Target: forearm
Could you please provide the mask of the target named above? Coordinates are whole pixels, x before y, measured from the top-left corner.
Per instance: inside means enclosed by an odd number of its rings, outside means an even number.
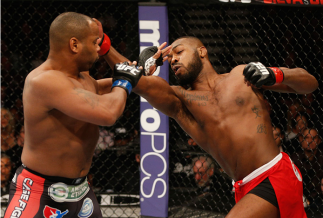
[[[310,93],[314,91],[318,88],[318,83],[315,77],[310,74],[305,70],[301,68],[294,68],[292,69],[280,67],[282,68],[279,68],[283,71],[284,75],[284,79],[282,83],[273,85],[274,86],[263,86],[262,88],[269,90],[270,90],[281,92],[292,93],[302,94],[306,94]]]
[[[107,53],[104,57],[103,55],[104,58],[107,62],[112,70],[114,69],[114,65],[117,63],[128,61],[130,61],[127,58],[122,55],[116,50],[111,46],[110,51],[109,49],[108,55]]]
[[[281,83],[288,86],[293,89],[296,93],[301,94],[306,94],[310,93],[314,91],[318,88],[318,83],[315,77],[308,73],[305,69],[299,68],[287,69],[289,68],[280,68],[283,70],[284,74],[284,81]]]
[[[176,106],[179,101],[173,90],[170,86],[165,80],[160,77],[156,76],[143,76],[139,81],[138,85],[132,91],[146,99],[153,107],[159,110],[163,113],[170,117],[174,117],[175,112],[176,114],[176,109],[179,109]]]
[[[102,103],[104,108],[106,108],[105,112],[107,117],[108,117],[107,122],[103,125],[106,126],[112,126],[116,121],[122,114],[126,105],[127,95],[126,91],[122,88],[118,87],[114,87],[111,92],[107,94],[101,95]]]

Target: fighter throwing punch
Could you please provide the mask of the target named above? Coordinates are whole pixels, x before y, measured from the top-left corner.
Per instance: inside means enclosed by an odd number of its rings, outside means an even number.
[[[222,168],[234,181],[234,187],[236,204],[228,214],[227,218],[246,217],[272,218],[276,217],[289,218],[306,218],[302,200],[303,191],[302,184],[302,178],[299,171],[286,153],[280,152],[273,137],[270,117],[265,105],[264,98],[259,88],[281,92],[305,94],[312,92],[319,86],[317,80],[305,70],[300,68],[289,69],[285,68],[266,68],[262,63],[250,63],[246,65],[240,65],[232,69],[230,73],[222,74],[217,74],[209,60],[207,50],[199,39],[192,37],[182,37],[173,42],[171,51],[168,56],[168,60],[181,86],[171,86],[162,78],[154,76],[145,76],[141,78],[137,86],[133,91],[146,99],[151,105],[167,115],[175,119],[179,124],[193,139],[200,146],[208,153],[212,155]],[[160,46],[155,58],[159,57],[164,46]]]
[[[90,168],[94,150],[99,136],[99,130],[98,125],[112,126],[121,115],[125,107],[127,97],[136,85],[142,74],[142,70],[126,64],[113,64],[115,59],[120,60],[127,60],[114,52],[107,35],[103,35],[102,27],[100,22],[87,16],[72,12],[68,12],[60,15],[52,22],[49,33],[50,43],[50,51],[46,61],[27,76],[24,87],[23,96],[25,123],[25,142],[21,159],[23,164],[16,172],[11,184],[9,204],[5,213],[5,218],[14,217],[27,218],[34,217],[38,218],[61,217],[67,218],[82,217],[102,217],[100,207],[92,190],[89,186],[86,177]],[[88,69],[99,59],[99,54],[109,59],[109,64],[115,66],[113,79],[94,80],[89,74]]]

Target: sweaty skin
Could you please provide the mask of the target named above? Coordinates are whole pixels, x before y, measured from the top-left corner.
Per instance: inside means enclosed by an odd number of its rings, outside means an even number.
[[[26,79],[23,94],[24,113],[25,121],[25,141],[21,162],[31,169],[44,175],[71,178],[76,178],[86,176],[90,168],[94,150],[99,136],[99,125],[106,126],[112,126],[123,111],[126,103],[127,94],[124,89],[117,87],[111,91],[112,79],[95,80],[90,76],[88,71],[98,58],[100,36],[97,22],[87,17],[90,30],[82,29],[81,34],[84,39],[68,36],[68,30],[50,32],[50,52],[48,58],[41,66],[30,72]],[[61,44],[62,38],[68,40]],[[67,34],[56,34],[63,32]],[[55,37],[59,38],[56,42]]]
[[[212,155],[226,173],[235,180],[239,180],[243,178],[251,172],[270,161],[279,153],[279,149],[275,145],[272,134],[270,118],[268,113],[262,96],[259,92],[255,93],[251,87],[246,86],[243,79],[242,72],[244,66],[238,66],[232,70],[229,74],[218,75],[216,80],[210,78],[208,81],[209,86],[202,89],[192,90],[186,90],[180,86],[172,87],[175,96],[179,99],[174,107],[173,117],[179,124],[194,140],[199,145],[208,153]],[[147,96],[142,93],[139,93],[144,97],[149,101]],[[181,108],[176,111],[176,108]]]
[[[200,58],[202,62],[202,68],[196,79],[190,84],[192,88],[186,89],[180,86],[169,86],[167,82],[161,78],[153,76],[142,77],[138,85],[133,91],[145,98],[151,105],[167,115],[175,119],[185,132],[189,134],[197,144],[214,157],[227,174],[236,181],[242,179],[256,169],[269,162],[280,152],[276,145],[273,137],[271,121],[262,95],[260,91],[246,84],[242,73],[245,65],[239,65],[226,74],[217,74],[209,61],[206,50],[199,40],[188,38],[183,38],[175,41],[172,45],[172,50],[169,55],[168,60],[178,78],[188,75],[190,63],[194,63],[194,58]],[[275,85],[271,87],[262,87],[269,89],[284,92],[296,92],[301,93],[314,91],[318,81],[304,70],[299,68],[293,69],[283,68],[285,75],[285,84]],[[295,72],[299,74],[298,80],[295,85],[294,77],[289,76]],[[194,55],[197,50],[197,56]]]

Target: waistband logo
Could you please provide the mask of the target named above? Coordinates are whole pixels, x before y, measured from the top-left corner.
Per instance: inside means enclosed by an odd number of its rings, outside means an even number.
[[[63,212],[62,212],[59,210],[55,208],[50,207],[46,205],[45,206],[45,207],[43,211],[43,214],[45,218],[61,218],[66,215],[69,211],[70,210],[67,210]]]
[[[87,218],[91,216],[93,212],[93,203],[91,199],[90,198],[86,198],[83,203],[82,207],[79,213],[78,212],[78,217],[83,218]]]
[[[22,186],[22,193],[18,202],[19,205],[15,207],[11,215],[12,218],[19,218],[22,214],[22,213],[25,209],[27,205],[30,195],[30,191],[33,184],[33,180],[29,178],[25,178],[23,181]]]
[[[87,180],[84,181],[84,182],[79,185],[67,185],[64,183],[55,183],[51,185],[48,189],[48,193],[49,195],[54,201],[59,202],[74,202],[78,201],[87,194],[90,189],[88,185]]]

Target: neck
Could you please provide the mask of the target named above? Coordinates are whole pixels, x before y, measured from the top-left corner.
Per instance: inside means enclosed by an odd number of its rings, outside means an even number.
[[[206,90],[210,90],[212,87],[211,83],[212,85],[219,77],[219,75],[214,69],[210,62],[207,62],[203,64],[203,67],[200,73],[196,79],[191,86],[192,90],[202,90],[200,91]]]
[[[46,61],[48,67],[49,65],[52,70],[56,70],[62,72],[68,76],[78,78],[80,73],[80,72],[72,56],[67,54],[64,52],[58,53],[54,52],[50,52]]]

